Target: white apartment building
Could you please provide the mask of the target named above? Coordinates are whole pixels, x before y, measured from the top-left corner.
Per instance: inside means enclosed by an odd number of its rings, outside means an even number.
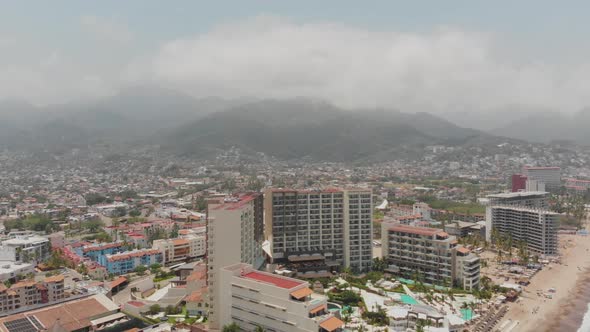
[[[490,225],[486,234],[487,239],[491,240],[491,235],[494,229],[501,236],[511,236],[515,246],[520,242],[526,242],[529,251],[542,255],[553,255],[557,254],[558,249],[558,239],[557,235],[559,214],[554,212],[543,209],[514,206],[493,205],[486,208],[486,224]]]
[[[262,244],[264,240],[263,223],[263,196],[259,193],[249,193],[215,202],[208,203],[207,232],[207,256],[208,276],[207,274],[209,309],[209,323],[212,328],[220,328],[220,311],[221,307],[220,300],[221,293],[224,286],[220,284],[219,277],[220,269],[226,266],[239,263],[245,263],[253,265],[257,268],[261,267],[264,262]]]
[[[317,269],[328,269],[333,266],[343,266],[359,272],[370,270],[372,263],[372,194],[370,189],[362,189],[290,190],[275,189],[267,191],[265,197],[265,231],[267,239],[271,242],[273,261],[291,263],[305,261],[306,257],[319,258],[323,260],[323,264],[318,264]]]
[[[527,177],[528,180],[536,180],[544,183],[548,191],[549,190],[555,190],[561,188],[561,171],[560,167],[540,167],[524,166],[523,169],[523,175]]]
[[[389,265],[388,270],[394,273],[413,279],[417,278],[423,282],[429,284],[449,286],[455,285],[470,290],[479,288],[480,270],[480,259],[465,248],[458,245],[456,238],[439,229],[411,226],[394,223],[382,223],[382,246],[383,256]]]
[[[185,261],[191,258],[206,256],[207,247],[206,243],[207,239],[205,234],[189,234],[173,239],[160,239],[153,242],[152,248],[162,252],[163,264],[172,264]]]
[[[51,255],[51,245],[49,239],[34,235],[28,235],[26,236],[19,236],[3,241],[0,247],[0,258],[3,260],[30,262],[40,262],[46,260]]]
[[[32,264],[12,261],[0,261],[0,282],[3,282],[7,280],[15,280],[17,276],[22,275],[20,276],[25,276],[30,273],[35,273],[34,267]]]
[[[330,313],[327,307],[327,296],[314,294],[309,287],[309,283],[300,280],[263,272],[257,271],[247,264],[235,264],[221,269],[220,319],[221,326],[233,323],[238,324],[242,330],[252,331],[257,327],[261,327],[266,331],[275,332],[329,332],[341,330],[344,323]]]

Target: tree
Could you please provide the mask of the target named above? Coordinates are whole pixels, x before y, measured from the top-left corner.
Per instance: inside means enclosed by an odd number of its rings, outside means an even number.
[[[170,235],[170,238],[177,238],[179,235],[179,228],[180,228],[178,224],[176,223],[175,223],[172,228]]]
[[[223,325],[222,332],[238,332],[240,331],[240,327],[236,323],[232,323],[224,326]]]
[[[134,269],[134,272],[141,276],[142,275],[144,275],[147,269],[148,268],[142,265],[140,265],[138,266]]]
[[[254,332],[265,332],[265,329],[260,326],[256,326],[256,329],[255,327]]]
[[[129,216],[134,217],[139,217],[141,215],[141,211],[137,209],[131,209],[133,210],[129,211]]]
[[[149,310],[150,312],[150,314],[154,315],[160,312],[161,310],[161,309],[160,305],[156,304],[152,304],[154,305],[151,305]]]

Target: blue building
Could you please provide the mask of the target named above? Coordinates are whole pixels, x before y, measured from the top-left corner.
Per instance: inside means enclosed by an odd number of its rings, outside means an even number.
[[[98,262],[106,268],[108,272],[117,275],[128,273],[133,271],[137,266],[147,266],[158,263],[162,263],[162,254],[160,251],[153,249],[143,249],[139,250],[136,250],[118,253],[110,255],[101,256]]]

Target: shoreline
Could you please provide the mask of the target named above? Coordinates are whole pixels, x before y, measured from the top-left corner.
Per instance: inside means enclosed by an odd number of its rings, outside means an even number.
[[[532,278],[531,282],[525,289],[517,301],[509,304],[509,311],[500,324],[505,321],[519,322],[513,331],[529,331],[533,332],[550,331],[577,331],[580,326],[587,311],[590,300],[590,237],[578,235],[560,235],[561,264],[552,263],[546,266]],[[552,294],[553,298],[549,299],[538,295],[537,292],[547,293],[550,288],[554,288],[556,292]]]

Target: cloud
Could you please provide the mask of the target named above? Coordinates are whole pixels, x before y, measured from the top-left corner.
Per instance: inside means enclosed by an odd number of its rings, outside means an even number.
[[[104,41],[126,44],[130,42],[134,39],[134,35],[127,26],[109,18],[108,18],[89,15],[80,17],[80,23],[83,28],[97,38]]]
[[[590,63],[561,63],[544,61],[541,53],[513,54],[513,48],[501,36],[453,27],[441,27],[429,31],[407,32],[388,30],[374,30],[332,23],[299,23],[272,16],[259,17],[223,24],[191,37],[171,40],[131,56],[122,52],[108,52],[108,64],[96,60],[105,54],[104,44],[96,43],[96,50],[87,50],[83,55],[69,54],[66,50],[39,52],[39,63],[0,63],[0,71],[11,74],[0,77],[0,98],[19,97],[34,102],[61,102],[113,93],[127,85],[154,83],[179,89],[196,96],[283,98],[305,96],[324,99],[344,107],[374,107],[395,108],[406,111],[481,111],[511,105],[522,105],[571,111],[590,105]],[[129,43],[135,35],[124,25],[113,20],[92,16],[84,16],[80,23],[97,38],[113,43]]]
[[[589,64],[565,65],[548,64],[532,57],[529,62],[515,62],[509,50],[491,35],[444,27],[421,33],[386,31],[375,31],[336,24],[308,23],[300,24],[274,17],[263,16],[232,24],[227,24],[191,38],[174,40],[165,44],[152,59],[148,73],[154,80],[167,82],[195,94],[204,95],[273,97],[310,96],[323,98],[340,105],[352,107],[395,107],[407,110],[419,111],[488,109],[509,104],[519,104],[570,109],[590,105]]]

